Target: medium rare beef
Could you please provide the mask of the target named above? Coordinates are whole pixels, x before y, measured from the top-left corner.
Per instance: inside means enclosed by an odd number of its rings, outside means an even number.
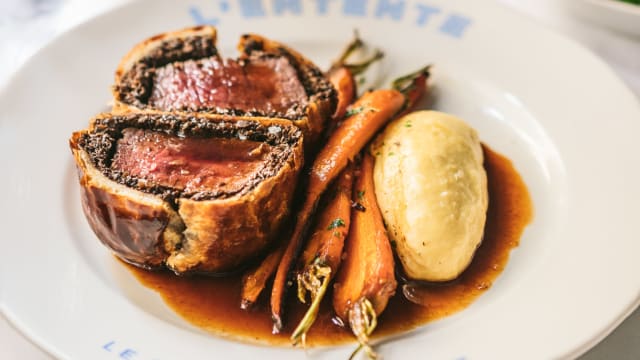
[[[147,129],[127,128],[122,131],[122,138],[117,141],[111,165],[112,169],[149,182],[181,191],[185,194],[208,192],[233,194],[242,191],[243,187],[248,186],[252,177],[264,170],[267,158],[272,148],[268,143],[239,139],[179,137]]]
[[[210,26],[200,26],[154,36],[135,46],[122,60],[116,72],[116,80],[113,88],[115,112],[123,112],[148,110],[199,112],[213,114],[244,116],[260,121],[266,118],[281,118],[291,121],[302,130],[309,148],[324,130],[325,122],[333,113],[337,102],[335,89],[314,64],[300,54],[281,44],[253,34],[242,36],[239,44],[240,56],[237,60],[223,60],[215,47],[216,29]]]
[[[70,143],[76,162],[80,180],[83,209],[90,225],[101,241],[125,261],[142,267],[153,268],[166,265],[177,273],[196,272],[217,273],[231,271],[257,256],[270,245],[288,213],[302,162],[302,132],[288,121],[278,120],[258,122],[240,117],[142,112],[125,114],[103,114],[94,119],[90,128],[73,134]]]
[[[227,108],[246,113],[256,113],[295,119],[307,104],[308,100],[305,90],[297,76],[296,71],[285,57],[269,57],[248,61],[222,60],[216,57],[197,60],[188,60],[184,62],[172,63],[156,69],[149,104],[155,108],[162,110],[184,110],[197,111],[201,109],[213,109],[217,112],[225,112]]]

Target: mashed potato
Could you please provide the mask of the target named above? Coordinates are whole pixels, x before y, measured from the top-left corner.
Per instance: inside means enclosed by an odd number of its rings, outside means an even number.
[[[434,111],[418,111],[391,122],[371,147],[371,151],[375,158],[374,179],[376,196],[396,252],[407,275],[414,279],[429,281],[445,281],[454,279],[467,268],[483,236],[488,204],[487,178],[483,165],[483,152],[477,133],[463,121],[451,115]]]

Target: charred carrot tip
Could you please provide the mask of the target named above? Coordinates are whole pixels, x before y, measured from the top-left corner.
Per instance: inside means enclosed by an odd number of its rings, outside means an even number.
[[[275,271],[284,251],[284,247],[281,245],[269,254],[266,257],[256,268],[251,269],[243,276],[240,307],[245,310],[250,309],[257,300],[262,291],[265,289],[267,282],[271,277]]]
[[[417,81],[423,76],[426,78],[428,78],[430,74],[430,69],[432,65],[428,65],[416,71],[400,77],[396,79],[392,82],[392,88],[404,94],[409,93],[415,86]]]

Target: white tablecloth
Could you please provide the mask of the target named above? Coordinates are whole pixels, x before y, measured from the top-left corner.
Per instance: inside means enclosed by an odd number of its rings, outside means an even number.
[[[107,1],[87,0],[0,0],[0,76],[0,87],[4,84],[15,70],[40,47],[56,35],[91,17],[130,0],[111,0]],[[640,97],[640,37],[632,37],[598,26],[567,11],[566,0],[497,0],[512,8],[535,18],[544,26],[550,27],[583,44],[607,62],[627,85]],[[640,309],[636,311],[601,343],[580,359],[585,360],[612,359],[621,360],[640,360]],[[4,318],[0,317],[0,359],[50,360],[51,357],[38,348],[14,329]]]

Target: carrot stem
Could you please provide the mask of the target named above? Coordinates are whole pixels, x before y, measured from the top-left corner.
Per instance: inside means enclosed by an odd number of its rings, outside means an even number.
[[[303,282],[310,280],[301,279],[299,278],[305,275],[301,273],[298,280],[299,298],[302,302],[305,302],[304,290],[301,297],[300,289],[310,289],[308,288],[315,289],[311,293],[312,302],[307,312],[292,334],[291,339],[294,345],[295,345],[302,340],[303,347],[306,346],[306,334],[316,319],[319,309],[320,304],[325,294],[331,279],[331,267],[316,264],[312,266],[311,274],[312,274],[311,284],[304,284]]]
[[[365,44],[361,39],[357,30],[354,30],[354,39],[350,42],[349,42],[340,56],[333,66],[339,67],[343,65],[350,56],[357,50],[362,48]]]
[[[359,63],[347,63],[347,59],[356,51],[366,46],[365,44],[361,39],[357,30],[354,33],[354,38],[347,46],[339,58],[334,62],[330,71],[336,68],[344,67],[348,69],[351,73],[354,76],[358,75],[365,71],[373,63],[383,58],[385,54],[380,50],[376,48],[373,55]]]
[[[356,96],[357,92],[357,88],[355,76],[359,75],[368,69],[371,64],[383,58],[383,52],[377,49],[372,56],[358,63],[347,63],[347,59],[357,50],[365,46],[364,42],[360,39],[356,30],[354,39],[350,42],[338,60],[334,62],[327,74],[330,81],[338,93],[338,102],[336,110],[332,118],[334,126],[330,126],[329,130],[333,130],[337,122],[342,120],[346,111],[347,106],[351,104]]]
[[[360,176],[356,180],[354,189],[366,211],[354,211],[352,215],[352,222],[350,232],[345,244],[345,258],[338,274],[333,294],[333,306],[336,313],[340,318],[347,320],[352,331],[360,345],[356,352],[361,349],[365,350],[370,358],[375,358],[375,353],[368,344],[370,335],[376,328],[378,315],[382,313],[395,292],[397,284],[395,278],[393,253],[376,200],[373,179],[373,157],[365,152],[360,171]]]
[[[404,94],[406,98],[406,102],[403,111],[399,116],[402,116],[413,110],[414,107],[427,91],[427,79],[429,78],[431,65],[428,65],[414,72],[396,79],[392,83],[392,88]]]
[[[367,70],[371,64],[375,63],[376,61],[380,60],[384,57],[384,53],[380,50],[376,49],[373,55],[359,63],[351,63],[349,64],[345,63],[342,65],[350,71],[353,76],[356,76],[361,74]]]
[[[304,317],[294,332],[291,338],[295,345],[301,338],[304,344],[304,335],[311,327],[317,315],[317,307],[325,296],[326,287],[333,277],[340,265],[343,247],[350,225],[351,202],[353,179],[353,167],[350,165],[342,171],[332,186],[332,191],[328,192],[326,198],[327,203],[318,216],[314,230],[302,254],[302,263],[306,265],[297,276],[298,292],[298,298],[302,303],[306,302],[307,293],[309,293],[312,303]]]
[[[431,65],[426,66],[406,75],[399,77],[392,81],[392,88],[404,94],[408,92],[416,86],[416,81],[422,77],[429,77]]]
[[[369,344],[369,337],[373,332],[377,325],[377,316],[373,306],[369,300],[365,298],[361,298],[353,307],[349,313],[349,323],[351,328],[359,343],[359,345],[350,356],[349,359],[353,359],[361,349],[364,349],[369,359],[376,359],[378,356]]]

